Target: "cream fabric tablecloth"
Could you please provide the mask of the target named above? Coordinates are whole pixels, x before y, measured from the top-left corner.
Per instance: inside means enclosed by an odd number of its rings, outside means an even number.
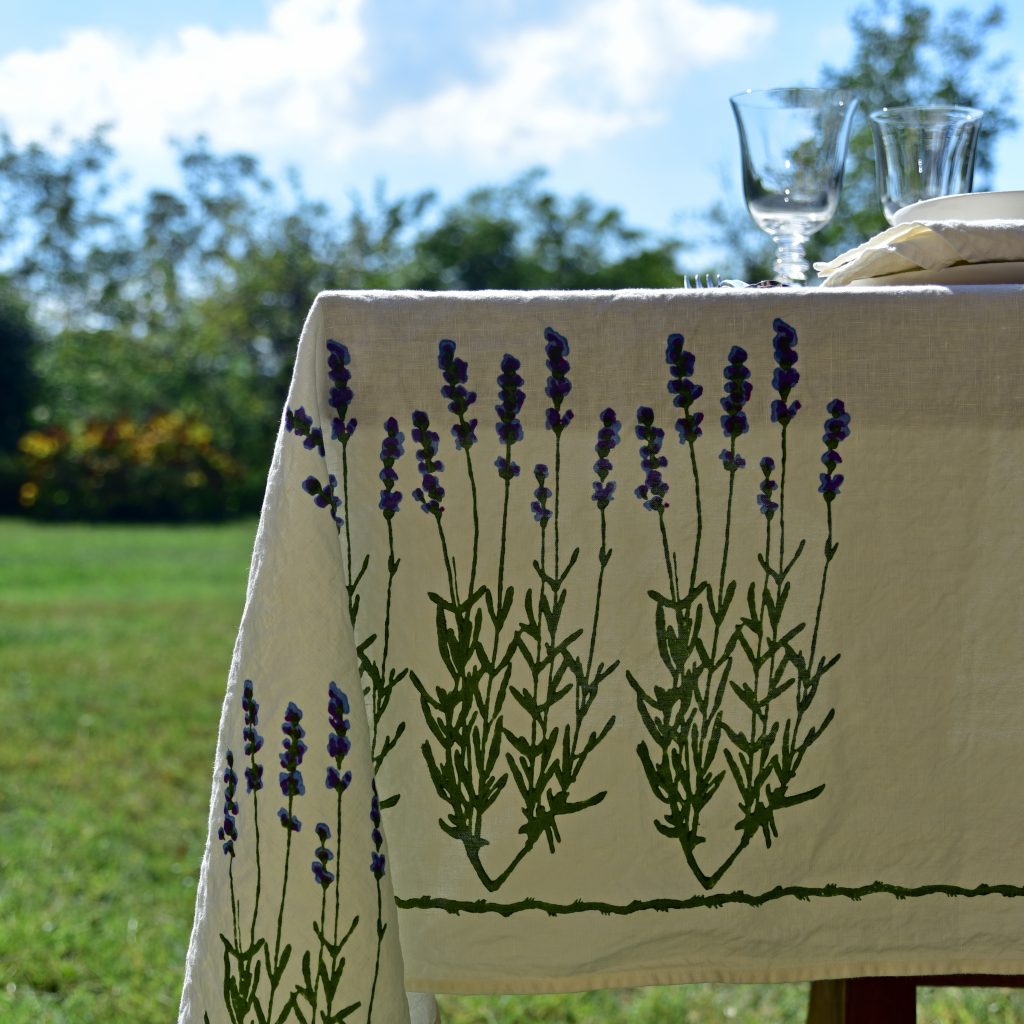
[[[829,292],[809,290],[507,294],[325,293],[307,316],[269,482],[217,743],[211,815],[181,1007],[181,1021],[406,1021],[406,992],[533,992],[700,981],[774,981],[887,974],[1024,973],[1024,530],[1024,287]]]

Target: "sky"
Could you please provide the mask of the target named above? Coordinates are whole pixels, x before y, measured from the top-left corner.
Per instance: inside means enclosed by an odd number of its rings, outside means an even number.
[[[602,204],[622,208],[629,223],[661,235],[695,232],[700,212],[719,199],[741,208],[738,142],[727,97],[746,88],[815,84],[823,63],[842,67],[853,51],[848,19],[860,0],[375,0],[177,0],[169,5],[130,0],[0,0],[0,120],[19,145],[33,139],[59,147],[54,131],[81,137],[102,121],[114,124],[110,138],[135,189],[177,183],[170,139],[187,141],[205,133],[216,152],[252,152],[275,177],[296,167],[308,193],[345,212],[354,193],[368,199],[379,180],[393,198],[431,188],[448,202],[483,184],[503,184],[533,166],[548,169],[547,186],[563,195],[586,193]],[[1024,188],[1024,128],[998,146],[994,188]],[[994,48],[1024,54],[1024,0],[1005,0],[1009,20]],[[1024,97],[1024,57],[1013,70]],[[954,0],[932,0],[938,12],[954,7]]]

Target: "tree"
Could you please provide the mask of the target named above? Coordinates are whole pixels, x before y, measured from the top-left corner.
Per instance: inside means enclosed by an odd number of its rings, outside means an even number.
[[[23,302],[6,282],[0,282],[0,364],[3,368],[4,383],[3,398],[0,402],[0,512],[11,512],[17,508],[18,472],[17,452],[19,439],[29,427],[31,410],[36,397],[38,383],[32,364],[33,349],[36,343],[36,337]]]
[[[992,56],[988,51],[991,34],[1003,25],[1006,15],[999,2],[977,15],[962,7],[950,11],[941,20],[927,4],[914,0],[875,0],[855,10],[850,21],[856,45],[849,66],[839,69],[827,65],[821,70],[819,85],[850,90],[861,100],[857,127],[852,135],[840,203],[833,221],[810,239],[807,249],[810,260],[827,259],[883,230],[887,225],[881,211],[875,178],[872,131],[866,114],[885,105],[957,104],[977,107],[986,111],[979,146],[975,188],[990,187],[995,139],[1018,124],[1012,113],[1014,99],[1008,54]],[[717,240],[738,256],[733,267],[747,281],[771,276],[771,249],[746,215],[717,202],[707,214]]]
[[[475,290],[486,288],[531,289],[611,288],[636,286],[673,287],[680,283],[675,257],[683,245],[677,239],[651,239],[646,233],[627,226],[618,208],[602,209],[584,195],[566,201],[541,187],[544,172],[536,168],[506,186],[480,188],[443,212],[440,223],[418,235],[412,248],[412,259],[401,275],[407,288]]]

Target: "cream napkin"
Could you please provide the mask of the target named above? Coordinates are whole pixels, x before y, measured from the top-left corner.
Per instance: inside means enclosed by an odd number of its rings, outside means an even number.
[[[1024,261],[1024,220],[990,220],[973,222],[955,221],[930,222],[916,221],[891,227],[858,246],[827,262],[818,262],[813,265],[826,286],[845,285],[855,281],[908,271],[941,269],[955,264]]]

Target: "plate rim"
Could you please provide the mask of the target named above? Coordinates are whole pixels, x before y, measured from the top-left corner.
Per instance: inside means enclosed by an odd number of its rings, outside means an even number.
[[[901,208],[893,216],[893,226],[897,226],[917,220],[964,219],[960,217],[921,217],[921,213],[938,206],[939,208],[953,201],[971,203],[975,197],[986,197],[987,203],[992,201],[987,197],[1019,197],[1021,205],[1021,216],[1009,219],[1024,219],[1024,189],[1014,189],[1010,190],[995,190],[953,194],[925,199]],[[992,218],[977,218],[981,219],[994,219]]]

